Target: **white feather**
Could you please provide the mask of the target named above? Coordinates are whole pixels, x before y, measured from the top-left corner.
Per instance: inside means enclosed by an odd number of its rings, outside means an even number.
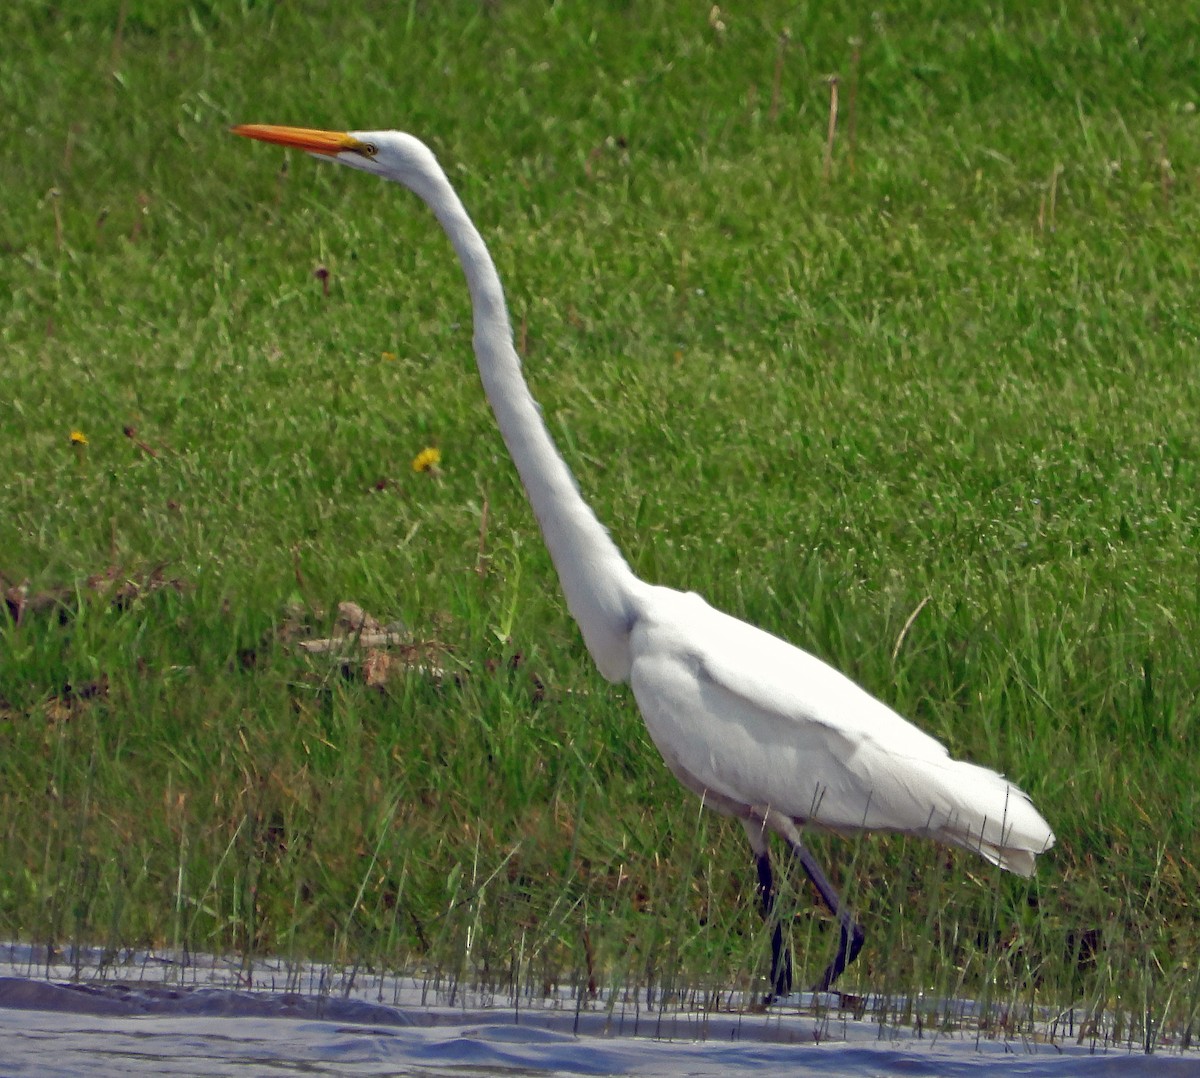
[[[800,825],[813,824],[843,833],[865,830],[886,830],[924,836],[972,850],[1016,873],[1030,875],[1034,856],[1053,845],[1054,834],[1023,792],[992,770],[953,760],[940,744],[824,662],[778,638],[716,610],[698,596],[655,587],[633,627],[631,684],[651,737],[678,778],[722,810],[743,817],[759,817],[772,808]]]
[[[1013,873],[1031,875],[1035,857],[1055,843],[1050,828],[1022,791],[991,770],[950,759],[944,747],[831,667],[783,640],[714,610],[698,596],[646,584],[636,577],[582,496],[554,444],[523,378],[500,281],[486,246],[430,150],[413,137],[399,132],[330,132],[248,125],[236,133],[300,148],[405,185],[429,205],[458,253],[472,299],[475,351],[481,378],[506,445],[527,491],[573,616],[602,674],[611,681],[629,681],[652,738],[675,775],[714,808],[740,818],[760,859],[766,856],[765,828],[776,830],[804,857],[797,828],[808,823],[841,832],[881,829],[923,836],[972,850]],[[843,925],[842,949],[821,982],[826,988],[857,952],[862,937],[828,887],[823,891]],[[773,988],[791,977],[781,975],[778,931],[773,954]]]

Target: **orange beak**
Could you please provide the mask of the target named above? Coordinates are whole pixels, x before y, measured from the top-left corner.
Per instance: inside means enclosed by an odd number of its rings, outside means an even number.
[[[262,141],[300,149],[310,153],[334,156],[345,151],[362,151],[364,144],[346,133],[271,125],[247,124],[233,127],[231,133]]]

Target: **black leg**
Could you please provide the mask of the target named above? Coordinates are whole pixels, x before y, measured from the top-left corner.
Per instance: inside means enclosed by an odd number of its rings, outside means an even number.
[[[790,994],[793,981],[791,950],[784,945],[782,923],[774,916],[776,891],[768,852],[764,851],[756,856],[758,887],[763,919],[772,929],[771,944],[772,950],[770,979],[771,989],[764,1002],[769,1004],[779,997]]]
[[[806,848],[799,842],[789,841],[794,853],[826,906],[839,922],[840,932],[838,950],[833,960],[813,987],[813,991],[827,991],[858,955],[864,942],[865,934],[860,925],[856,923],[815,860]],[[760,865],[760,881],[762,870]]]

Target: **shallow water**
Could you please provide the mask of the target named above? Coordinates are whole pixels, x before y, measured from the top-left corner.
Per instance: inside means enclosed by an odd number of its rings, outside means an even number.
[[[216,959],[180,963],[150,954],[128,955],[116,966],[97,952],[74,955],[72,964],[56,964],[26,945],[0,949],[0,1072],[4,1075],[163,1074],[212,1075],[290,1073],[342,1075],[544,1075],[735,1076],[760,1074],[882,1076],[1089,1076],[1146,1073],[1169,1078],[1200,1076],[1200,1054],[1168,1049],[1149,1056],[1128,1046],[1053,1037],[1056,1027],[1019,1037],[985,1038],[965,1022],[956,1032],[932,1035],[867,1019],[855,1019],[829,1006],[836,997],[804,997],[769,1010],[649,1010],[632,1000],[579,1003],[570,997],[506,1002],[477,990],[409,978],[355,978],[320,967],[258,963],[249,986],[245,968]]]

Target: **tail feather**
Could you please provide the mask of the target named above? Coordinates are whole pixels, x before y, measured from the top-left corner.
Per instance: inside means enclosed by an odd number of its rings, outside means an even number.
[[[1046,845],[1038,850],[1011,846],[1003,846],[982,841],[976,836],[972,839],[966,836],[944,833],[940,837],[946,842],[972,851],[1004,870],[1025,878],[1033,877],[1036,869],[1036,857],[1047,849],[1053,844],[1054,836],[1050,835]]]
[[[945,791],[956,808],[950,818],[934,829],[932,836],[939,841],[975,852],[991,863],[1022,877],[1034,875],[1037,856],[1050,849],[1057,840],[1047,822],[1034,807],[1028,795],[995,772],[968,763],[957,763],[951,788]]]

